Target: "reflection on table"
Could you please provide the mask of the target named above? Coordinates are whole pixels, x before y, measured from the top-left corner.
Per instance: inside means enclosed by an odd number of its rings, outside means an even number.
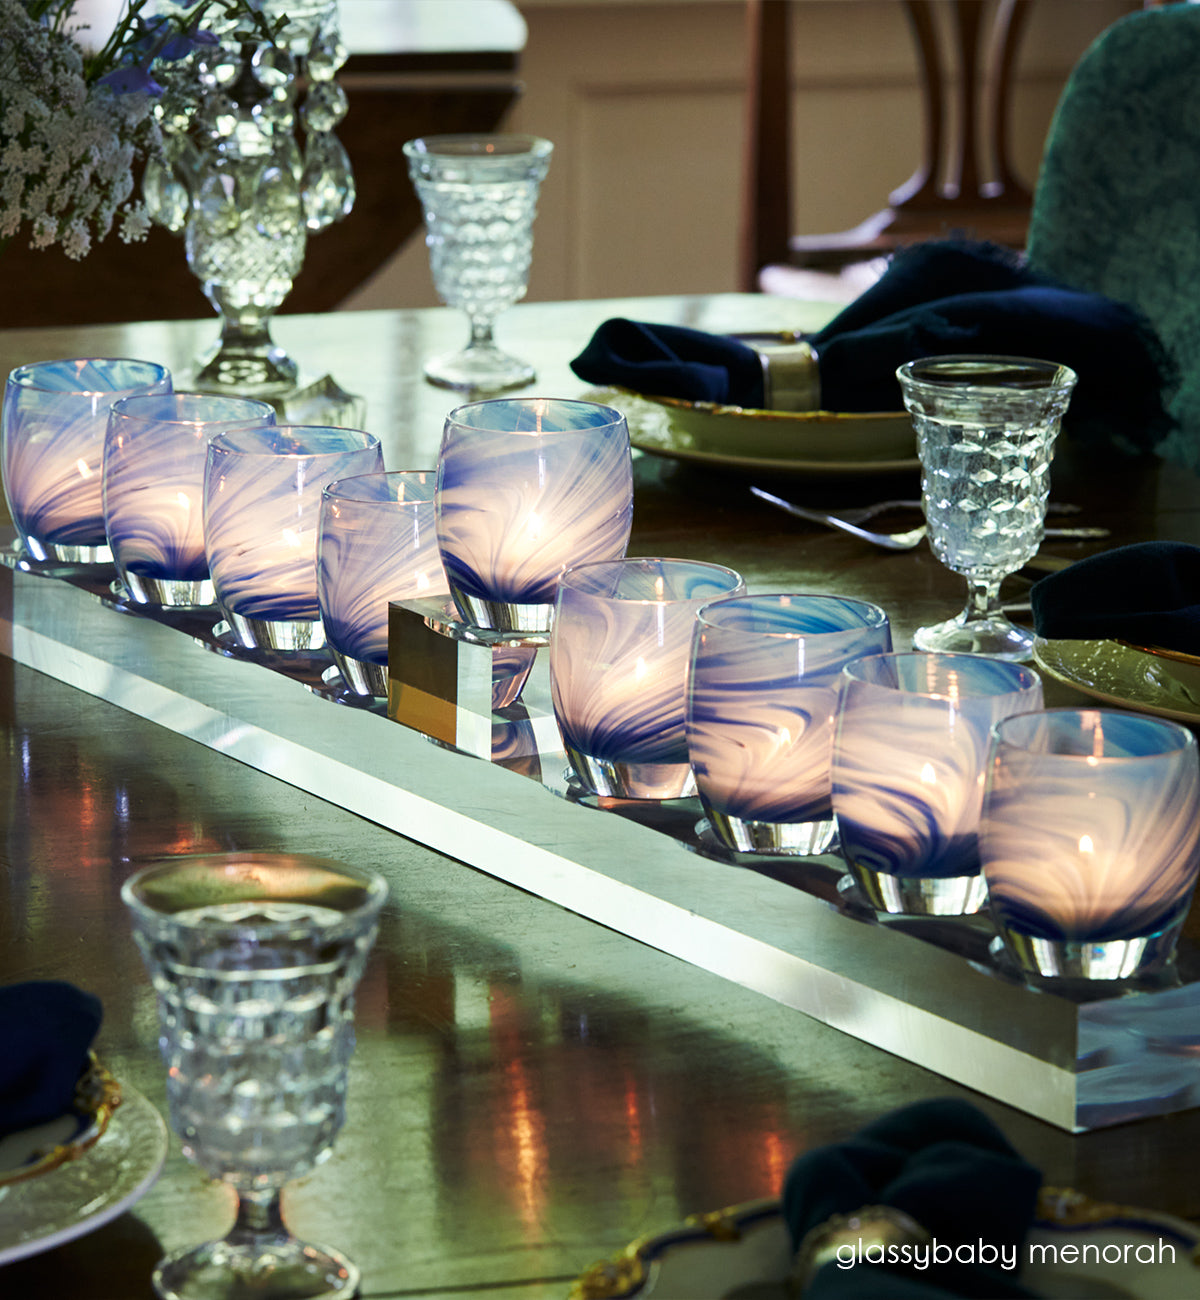
[[[291,1190],[288,1208],[297,1230],[337,1244],[364,1268],[364,1296],[496,1294],[528,1300],[558,1297],[591,1261],[689,1214],[776,1192],[794,1154],[849,1133],[886,1109],[926,1095],[971,1095],[1055,1184],[1200,1220],[1190,1155],[1200,1138],[1200,1114],[1192,1112],[1073,1137],[796,1013],[791,1008],[546,902],[188,739],[0,656],[5,833],[0,922],[0,979],[67,978],[96,991],[106,1002],[100,1049],[114,1072],[164,1108],[153,996],[129,935],[118,888],[140,859],[178,851],[277,849],[324,854],[384,872],[393,891],[359,997],[359,1046],[351,1071],[348,1123],[329,1162]],[[958,583],[925,548],[894,554],[783,516],[749,494],[752,481],[812,505],[914,495],[913,471],[880,478],[735,474],[662,456],[638,455],[632,554],[680,555],[733,566],[753,589],[831,590],[882,604],[892,615],[897,643],[958,602]],[[277,333],[308,367],[363,395],[390,468],[429,468],[453,397],[420,379],[423,357],[458,340],[461,318],[440,310],[283,318]],[[149,1295],[149,1270],[160,1252],[225,1231],[230,1201],[184,1160],[174,1139],[163,1178],[133,1211],[74,1242],[9,1266],[0,1275],[3,1291],[122,1300]],[[725,329],[811,327],[827,309],[746,296],[518,306],[503,320],[504,342],[537,364],[537,395],[580,395],[567,364],[602,318],[619,314]],[[1107,545],[1162,535],[1200,542],[1200,499],[1194,478],[1178,470],[1077,457],[1068,445],[1055,469],[1054,496],[1082,505],[1084,522],[1112,528],[1111,543],[1060,542],[1044,550],[1070,560]],[[184,373],[215,327],[210,321],[0,333],[0,367],[62,355],[146,355]],[[1050,704],[1083,698],[1062,684],[1046,684]],[[1018,602],[1029,584],[1017,578],[1009,590]]]

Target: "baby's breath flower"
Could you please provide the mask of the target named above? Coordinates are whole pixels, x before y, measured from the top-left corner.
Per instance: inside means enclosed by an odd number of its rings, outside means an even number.
[[[130,204],[135,162],[162,151],[162,133],[153,113],[154,98],[162,90],[152,75],[156,61],[183,58],[192,47],[212,40],[202,27],[206,15],[251,20],[272,36],[252,0],[213,0],[187,5],[187,21],[142,15],[148,0],[129,0],[111,36],[100,51],[82,48],[74,15],[76,0],[0,0],[0,242],[27,228],[30,247],[43,248],[58,243],[68,257],[80,259],[109,232],[119,212],[122,239],[144,239],[146,220],[141,204]]]

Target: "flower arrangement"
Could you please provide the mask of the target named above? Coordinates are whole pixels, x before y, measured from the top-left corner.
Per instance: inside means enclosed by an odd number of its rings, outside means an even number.
[[[163,141],[153,106],[163,89],[153,76],[157,65],[182,60],[198,46],[216,42],[203,25],[207,17],[248,24],[271,40],[284,19],[273,25],[260,13],[261,0],[174,0],[169,14],[145,13],[147,0],[128,0],[104,44],[91,44],[75,13],[77,0],[0,0],[0,249],[26,227],[31,248],[59,245],[68,258],[80,259],[118,223],[119,236],[127,242],[144,239],[150,223],[143,203],[133,200],[135,162],[159,152]]]

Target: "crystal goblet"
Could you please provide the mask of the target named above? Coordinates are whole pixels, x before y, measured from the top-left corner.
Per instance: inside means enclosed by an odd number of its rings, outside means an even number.
[[[316,551],[323,489],[338,479],[384,469],[379,439],[367,432],[322,426],[282,425],[223,432],[209,441],[204,483],[204,522],[205,544],[216,597],[233,636],[242,647],[267,651],[307,651],[323,649],[326,640],[318,603]]]
[[[111,563],[112,553],[106,536],[102,495],[102,462],[110,406],[119,399],[138,393],[169,393],[173,387],[170,372],[158,363],[120,358],[84,358],[49,361],[18,367],[9,374],[4,394],[2,423],[4,488],[9,510],[27,554],[36,562]]]
[[[236,427],[258,427],[275,424],[275,408],[262,401],[198,393],[167,393],[121,398],[110,410],[103,454],[102,493],[106,534],[121,581],[134,604],[168,607],[205,607],[215,603],[203,533],[203,486],[209,440],[217,434]]]
[[[629,434],[625,417],[613,408],[589,402],[563,399],[501,398],[456,407],[446,419],[439,456],[436,507],[439,550],[454,600],[466,624],[499,632],[545,633],[551,625],[558,580],[566,566],[623,557],[632,526],[633,482]]]
[[[930,543],[939,561],[968,580],[968,599],[962,612],[952,620],[919,629],[912,638],[915,649],[975,653],[1018,661],[1031,657],[1033,633],[1012,623],[999,605],[1001,581],[1032,558],[1042,541],[1052,450],[1077,377],[1068,367],[1046,360],[984,355],[946,355],[908,362],[897,370],[906,408],[913,418],[922,473],[922,498]]]
[[[652,800],[675,799],[694,794],[695,782],[689,762],[685,729],[685,698],[692,630],[698,609],[717,597],[745,593],[744,581],[736,571],[713,563],[654,557],[572,565],[559,580],[549,662],[553,709],[569,762],[582,784],[599,796]]]
[[[189,1159],[238,1194],[236,1221],[226,1237],[165,1256],[154,1271],[154,1286],[162,1300],[293,1300],[298,1297],[346,1300],[358,1290],[359,1270],[336,1251],[295,1239],[281,1217],[281,1187],[326,1159],[344,1122],[348,1065],[354,1049],[354,995],[376,933],[387,884],[376,874],[299,854],[235,853],[165,859],[133,874],[121,889],[136,941],[156,991],[171,1122]]]
[[[1009,717],[994,728],[979,831],[980,853],[993,919],[1013,960],[1028,977],[1092,980],[1134,980],[1154,974],[1169,964],[1188,911],[1200,864],[1200,760],[1195,735],[1177,723],[1112,709],[1058,709]]]
[[[892,649],[889,618],[878,605],[821,593],[736,594],[700,608],[693,628],[686,710],[687,749],[698,791],[710,826],[724,846],[739,852],[808,856],[825,852],[835,839],[836,825],[831,806],[830,752],[842,667],[855,658]]]
[[[985,906],[986,892],[978,854],[978,824],[992,728],[1002,718],[1043,708],[1041,677],[1029,667],[985,656],[906,651],[860,658],[843,668],[832,756],[833,801],[841,847],[852,877],[878,912],[902,915],[971,915]]]
[[[327,641],[342,679],[358,696],[388,696],[389,603],[449,593],[437,545],[434,503],[436,476],[435,470],[379,472],[337,480],[324,489],[317,542],[317,596]]]
[[[532,382],[536,374],[531,366],[497,347],[493,335],[494,318],[526,294],[532,251],[532,229],[540,186],[547,172],[553,148],[552,142],[528,135],[442,135],[410,140],[403,147],[412,181],[422,205],[435,288],[444,302],[467,312],[471,335],[465,349],[428,360],[423,369],[427,378],[442,387],[495,392]]]

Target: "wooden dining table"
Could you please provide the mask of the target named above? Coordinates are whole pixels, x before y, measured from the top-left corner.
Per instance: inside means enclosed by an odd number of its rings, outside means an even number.
[[[1200,1222],[1200,1109],[1074,1132],[822,1021],[724,970],[719,952],[688,959],[621,924],[490,871],[486,856],[448,851],[443,831],[490,763],[473,755],[426,746],[443,795],[403,832],[303,775],[277,775],[230,743],[205,743],[167,709],[115,697],[100,671],[85,690],[73,666],[34,668],[0,613],[0,775],[5,823],[0,862],[0,982],[63,978],[98,994],[105,1008],[96,1051],[117,1079],[167,1114],[153,994],[120,903],[120,885],[141,862],[167,854],[256,850],[313,853],[382,872],[391,891],[360,992],[346,1123],[328,1160],[285,1191],[285,1210],[296,1232],[339,1247],[362,1267],[364,1298],[561,1300],[588,1265],[691,1215],[778,1193],[791,1160],[913,1100],[941,1096],[967,1097],[992,1118],[1051,1185]],[[915,464],[890,473],[759,470],[637,451],[632,554],[684,556],[733,566],[752,590],[828,591],[874,601],[889,611],[896,647],[906,647],[915,627],[956,611],[964,589],[925,546],[898,554],[784,515],[750,493],[752,483],[807,505],[831,508],[919,494]],[[274,333],[312,379],[327,374],[366,402],[365,427],[380,436],[388,469],[432,467],[446,413],[464,397],[425,382],[422,360],[466,340],[464,319],[446,308],[280,317]],[[141,1300],[160,1254],[226,1231],[233,1198],[185,1159],[174,1136],[160,1177],[128,1210],[73,1239],[0,1267],[0,1296]],[[592,392],[568,367],[597,324],[615,314],[730,332],[815,328],[831,308],[750,294],[518,305],[498,320],[499,343],[536,365],[532,395],[572,397]],[[1047,540],[1041,553],[1070,562],[1114,545],[1162,537],[1200,543],[1200,479],[1177,466],[1077,446],[1065,435],[1053,468],[1052,499],[1080,507],[1070,520],[1111,530],[1107,540]],[[0,331],[0,369],[51,357],[127,355],[166,363],[180,388],[217,326],[198,320]],[[124,635],[139,618],[90,599],[78,617],[104,637]],[[171,669],[176,643],[156,634],[145,641],[148,675]],[[721,877],[731,908],[758,877],[740,864]],[[1087,695],[1048,679],[1047,703],[1081,703]],[[396,791],[434,778],[415,769],[388,774]],[[1004,588],[1014,606],[1026,600],[1032,578],[1018,574]],[[353,711],[321,699],[332,729]],[[638,868],[652,878],[658,859],[650,840]],[[601,809],[589,824],[597,840],[614,824]],[[714,865],[693,854],[698,882]],[[55,587],[60,576],[21,577]],[[0,1250],[6,1200],[0,1188]]]

